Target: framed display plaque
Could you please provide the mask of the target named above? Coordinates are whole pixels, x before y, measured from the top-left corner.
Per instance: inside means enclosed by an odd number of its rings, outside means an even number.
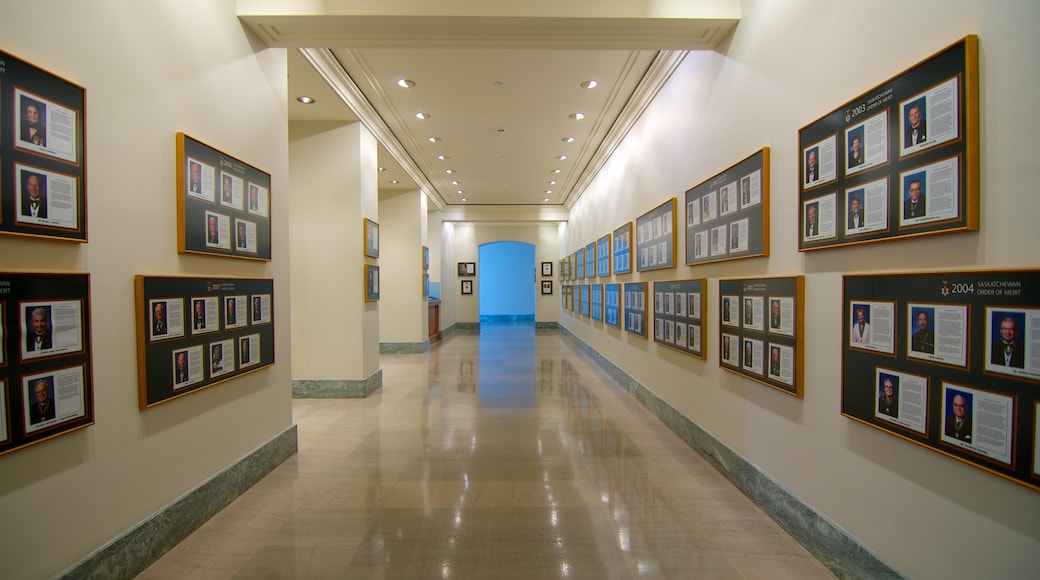
[[[769,148],[765,148],[687,191],[685,195],[686,239],[686,264],[690,265],[769,255]]]
[[[476,276],[476,269],[475,262],[458,262],[457,265],[458,276]]]
[[[620,329],[621,297],[621,284],[604,284],[604,319],[607,325],[616,328]]]
[[[631,221],[614,230],[613,235],[613,273],[617,275],[631,273],[632,269],[632,254],[631,250],[632,234],[633,226]]]
[[[654,342],[703,359],[705,355],[703,340],[703,323],[706,310],[706,279],[654,282]]]
[[[778,278],[724,279],[719,281],[720,332],[719,367],[799,398],[803,396],[803,380],[804,276]]]
[[[85,89],[5,52],[0,51],[0,109],[2,113],[0,137],[0,234],[36,236],[69,241],[83,242],[87,239],[86,208],[87,180],[86,176]]]
[[[674,268],[676,264],[676,211],[677,201],[674,197],[636,219],[636,251],[637,271],[645,271],[668,268]]]
[[[549,262],[541,262],[541,277],[551,277],[553,270],[553,264],[550,260]]]
[[[461,295],[473,295],[473,280],[461,280]]]
[[[271,260],[271,175],[240,160],[202,143],[183,133],[177,133],[177,182],[178,252],[183,253],[197,253],[267,261]]]
[[[380,283],[379,266],[367,264],[364,264],[365,298],[365,302],[373,302],[380,300]]]
[[[424,271],[429,269],[429,248],[426,246],[422,246],[422,268]]]
[[[597,265],[596,242],[591,242],[585,246],[585,260],[586,264],[585,273],[585,278],[590,280],[597,276]]]
[[[585,265],[586,257],[584,247],[581,247],[576,250],[576,279],[581,280],[585,279],[587,270]]]
[[[596,241],[596,272],[599,277],[607,277],[611,275],[611,234],[608,233]]]
[[[541,283],[541,295],[551,295],[553,292],[553,280],[542,280]]]
[[[603,320],[603,284],[594,284],[589,286],[590,302],[590,317],[594,320],[599,321]]]
[[[647,334],[646,318],[647,314],[647,282],[630,282],[624,284],[624,327],[627,332],[646,338]]]
[[[800,157],[799,251],[804,251],[917,236],[977,230],[979,226],[979,160],[978,37],[971,35],[849,102],[799,131]]]
[[[364,254],[366,257],[379,258],[379,224],[376,222],[367,218],[363,218]]]
[[[88,274],[65,274],[0,272],[0,455],[94,424],[90,303],[90,279]]]
[[[842,415],[1031,488],[1040,490],[1033,457],[1037,454],[1035,401],[1040,383],[1040,270],[1002,270],[844,276],[843,301]]]
[[[275,361],[273,312],[274,308],[273,279],[182,277],[154,277],[138,275],[135,279],[137,321],[138,381],[139,407],[144,409],[272,365]]]

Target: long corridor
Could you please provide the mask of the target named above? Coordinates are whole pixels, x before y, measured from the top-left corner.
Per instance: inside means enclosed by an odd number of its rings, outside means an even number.
[[[294,419],[299,428],[299,451],[138,577],[148,579],[300,578],[401,579],[832,578],[831,573],[577,349],[560,331],[506,323],[455,332],[424,354],[382,355],[383,388],[365,400],[294,400]]]

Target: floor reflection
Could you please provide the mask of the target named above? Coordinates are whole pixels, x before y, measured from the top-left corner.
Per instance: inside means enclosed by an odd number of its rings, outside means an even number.
[[[831,578],[826,569],[555,331],[535,330],[532,324],[512,323],[456,332],[424,354],[383,356],[384,388],[365,401],[294,400],[294,416],[300,428],[300,452],[149,569],[143,578],[605,578]]]

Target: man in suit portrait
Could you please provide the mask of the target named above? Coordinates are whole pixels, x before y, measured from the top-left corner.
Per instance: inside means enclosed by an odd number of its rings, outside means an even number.
[[[241,350],[240,360],[240,364],[250,363],[249,337],[243,337],[240,344]]]
[[[252,212],[255,212],[259,210],[258,188],[255,184],[250,184],[249,189],[248,209]]]
[[[723,336],[723,360],[729,360],[730,356],[730,336]]]
[[[861,136],[857,133],[852,135],[851,140],[851,146],[848,155],[848,165],[850,168],[859,166],[864,163],[864,154],[861,145]]]
[[[780,377],[780,348],[775,346],[770,348],[770,375]]]
[[[898,417],[898,396],[895,390],[895,380],[892,376],[885,375],[882,381],[882,391],[878,401],[878,412],[894,417]]]
[[[253,322],[257,322],[262,320],[262,306],[261,297],[257,296],[253,298],[253,313],[252,318]]]
[[[155,336],[167,334],[166,307],[165,302],[156,302],[153,308],[152,335]]]
[[[207,243],[214,244],[219,244],[218,221],[217,216],[211,215],[207,217]]]
[[[925,200],[922,191],[922,184],[919,178],[914,178],[909,182],[907,191],[909,196],[904,202],[903,213],[904,220],[917,217],[921,217],[925,215]]]
[[[47,379],[41,378],[33,383],[33,388],[35,399],[30,408],[30,424],[35,425],[46,420],[56,419],[56,413],[53,398],[50,393],[50,386]]]
[[[904,143],[904,147],[910,147],[917,144],[922,143],[927,139],[926,132],[926,121],[922,118],[919,104],[912,104],[907,111],[907,123],[905,127]]]
[[[228,326],[232,326],[236,324],[237,317],[236,304],[236,300],[233,296],[226,299],[225,315],[226,325]]]
[[[211,351],[211,374],[221,373],[223,369],[222,362],[222,344],[218,343],[212,346]]]
[[[728,187],[723,187],[720,194],[721,200],[721,213],[725,214],[729,212],[729,204]]]
[[[722,314],[724,322],[729,322],[731,317],[730,316],[730,298],[724,296],[723,301],[723,310]]]
[[[178,384],[186,382],[189,380],[189,374],[187,366],[187,358],[186,351],[181,351],[175,354],[176,363],[175,370],[175,383]]]
[[[972,438],[972,428],[971,421],[967,416],[966,412],[967,408],[967,398],[959,393],[953,397],[952,402],[953,416],[946,416],[944,432],[947,436],[955,438],[959,440],[971,442]]]
[[[37,352],[53,348],[51,331],[48,321],[49,315],[48,308],[40,306],[32,309],[29,316],[29,331],[26,337],[26,352]]]
[[[859,196],[853,196],[850,201],[850,206],[848,216],[848,229],[858,229],[864,227],[864,217]]]
[[[870,340],[870,325],[866,320],[866,306],[858,306],[855,311],[856,320],[853,325],[852,332],[852,343],[869,344]]]
[[[193,329],[198,330],[206,329],[206,319],[205,304],[203,300],[195,300],[194,302]]]
[[[1024,343],[1017,338],[1018,332],[1018,323],[1015,318],[1008,316],[1001,319],[999,326],[1000,338],[993,342],[991,352],[991,364],[1017,368],[1024,368]]]
[[[46,131],[42,120],[41,107],[36,101],[24,96],[21,97],[24,115],[22,120],[20,140],[41,147],[46,147]]]
[[[930,329],[929,313],[923,310],[916,315],[916,321],[918,329],[912,336],[911,347],[912,351],[934,354],[934,334]]]
[[[189,165],[190,169],[189,188],[189,192],[201,194],[202,190],[201,173],[201,165],[197,162],[191,161]]]
[[[770,301],[770,329],[781,329],[781,324],[780,301],[775,299]]]
[[[806,183],[811,183],[817,181],[819,178],[819,169],[817,157],[817,149],[813,148],[807,153],[806,162],[806,168],[805,172],[806,178]]]
[[[744,301],[744,325],[750,325],[754,324],[753,315],[753,301],[749,298]]]
[[[739,225],[740,224],[736,223],[731,224],[730,233],[731,242],[730,247],[731,250],[737,250],[739,247]]]
[[[744,366],[749,367],[753,367],[753,344],[749,341],[745,341],[744,358]]]
[[[741,183],[742,195],[742,204],[745,205],[750,204],[750,178],[748,177],[743,178]]]
[[[237,246],[240,248],[247,248],[246,224],[243,222],[238,222],[237,227]]]
[[[35,173],[27,173],[24,179],[24,185],[22,197],[21,215],[42,218],[47,218],[47,205],[43,177]]]
[[[805,237],[810,237],[818,235],[817,206],[813,204],[807,207],[806,214],[806,218]]]
[[[233,197],[232,180],[230,175],[223,175],[222,182],[222,190],[221,201],[225,204],[233,204]]]

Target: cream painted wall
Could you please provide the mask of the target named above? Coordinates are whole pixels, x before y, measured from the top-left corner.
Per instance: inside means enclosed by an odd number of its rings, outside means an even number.
[[[292,201],[291,206],[291,268],[293,291],[292,318],[301,322],[294,326],[292,344],[293,380],[362,380],[378,370],[378,359],[371,361],[370,352],[378,353],[378,332],[369,331],[369,317],[375,315],[375,324],[378,329],[378,302],[365,303],[364,263],[378,264],[378,260],[364,257],[363,218],[378,220],[376,213],[365,213],[377,196],[374,163],[376,141],[360,123],[292,122],[289,129]],[[380,245],[388,240],[381,228]],[[368,162],[374,165],[370,172],[367,167]]]
[[[542,261],[554,261],[554,295],[540,295],[540,284],[536,282],[535,318],[537,322],[555,322],[559,320],[557,287],[555,283],[560,240],[558,224],[553,222],[510,224],[483,222],[457,222],[451,224],[453,233],[451,244],[454,255],[450,271],[446,270],[446,280],[452,281],[444,287],[445,300],[453,296],[456,304],[455,318],[459,322],[479,322],[479,276],[482,266],[477,263],[478,278],[474,278],[474,295],[461,295],[460,280],[464,279],[457,276],[456,264],[460,262],[478,262],[479,245],[499,241],[514,241],[525,242],[535,245],[535,264],[538,268]]]
[[[565,255],[687,189],[765,146],[772,148],[772,256],[626,277],[622,281],[709,277],[708,328],[718,328],[717,279],[725,277],[806,275],[806,370],[804,399],[794,398],[718,369],[716,339],[708,340],[707,361],[697,360],[623,333],[602,330],[569,313],[560,314],[564,325],[660,396],[908,576],[916,578],[1034,578],[1040,562],[1040,493],[854,422],[840,416],[840,345],[841,280],[844,273],[992,268],[1037,268],[1039,198],[1031,175],[1040,153],[1040,120],[1031,112],[1040,98],[1040,74],[1034,60],[1040,49],[1034,25],[1040,21],[1040,4],[1027,0],[990,2],[929,0],[912,4],[883,0],[869,5],[826,1],[778,2],[746,0],[738,30],[718,53],[691,53],[573,209],[560,255]],[[973,32],[980,36],[981,231],[802,254],[797,251],[797,131],[834,108]]]
[[[381,309],[379,343],[420,343],[428,338],[428,303],[422,292],[422,249],[427,218],[424,202],[426,198],[419,189],[390,196],[384,195],[379,200],[381,241],[380,258],[381,289],[380,304]]]
[[[236,17],[234,0],[157,0],[153,2],[46,0],[5,3],[0,24],[4,50],[86,88],[89,244],[75,244],[7,237],[0,239],[0,268],[90,272],[95,426],[0,457],[0,575],[9,578],[44,578],[61,572],[291,426],[289,332],[288,205],[285,50],[264,48],[246,35]],[[272,367],[143,411],[138,409],[133,276],[137,274],[268,277],[275,279],[276,364]],[[176,247],[175,134],[180,130],[272,174],[272,261],[268,263],[178,254]]]
[[[441,330],[449,328],[457,322],[457,315],[456,300],[458,296],[456,271],[455,246],[455,224],[450,222],[441,222],[441,251],[437,253],[442,261],[440,266],[441,292],[441,301],[440,322]]]

